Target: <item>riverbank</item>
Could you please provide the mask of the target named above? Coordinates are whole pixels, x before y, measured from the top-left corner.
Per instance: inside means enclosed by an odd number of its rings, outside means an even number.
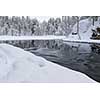
[[[73,71],[69,69],[63,67],[57,64],[55,64],[44,59],[45,58],[40,57],[23,50],[23,49],[18,48],[7,44],[0,44],[0,82],[44,82],[49,83],[47,82],[52,82],[57,83],[55,82],[66,83],[92,83],[96,82],[94,81],[87,76],[79,72]]]

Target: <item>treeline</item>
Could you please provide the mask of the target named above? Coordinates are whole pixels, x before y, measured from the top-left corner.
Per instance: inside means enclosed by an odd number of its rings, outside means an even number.
[[[73,26],[77,21],[77,16],[63,16],[59,18],[51,18],[47,21],[40,22],[35,18],[33,19],[28,16],[11,16],[13,17],[5,16],[0,16],[0,35],[4,35],[19,36],[26,36],[43,35],[63,35],[68,36],[69,34],[72,30]],[[35,47],[40,48],[42,47],[53,48],[57,47],[60,43],[59,41],[10,41],[6,41],[6,42],[11,44],[17,46],[24,48]]]
[[[10,17],[6,16],[0,16],[0,35],[10,35],[14,36],[29,35],[27,36],[36,35],[68,35],[72,29],[73,26],[76,22],[76,17],[74,16],[62,16],[62,18],[51,18],[47,21],[44,21],[40,23],[37,19],[33,18],[35,19],[33,19],[28,16],[20,16],[22,17],[14,16]]]

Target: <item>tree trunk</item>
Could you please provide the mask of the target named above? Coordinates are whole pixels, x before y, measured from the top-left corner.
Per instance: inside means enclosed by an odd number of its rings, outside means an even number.
[[[77,33],[79,37],[80,40],[81,38],[79,32],[79,17],[77,15]]]
[[[93,16],[93,25],[94,27],[95,18]]]

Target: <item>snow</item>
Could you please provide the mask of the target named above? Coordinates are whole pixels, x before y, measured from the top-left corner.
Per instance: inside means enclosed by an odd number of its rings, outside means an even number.
[[[71,36],[71,34],[68,38],[65,36],[56,36],[52,35],[40,36],[8,36],[4,35],[6,36],[0,36],[0,41],[10,41],[23,40],[64,40],[62,41],[67,42],[80,43],[96,43],[100,44],[100,41],[98,40],[93,40],[85,38],[80,40],[79,40],[77,35],[75,36]],[[82,36],[82,35],[81,34],[81,36]]]
[[[94,40],[90,39],[92,35],[92,33],[91,29],[95,29],[99,26],[100,27],[99,21],[96,21],[94,25],[94,27],[92,24],[90,20],[88,19],[84,19],[86,20],[81,20],[79,23],[79,34],[81,38],[80,40],[78,34],[76,35],[72,35],[73,32],[77,32],[77,24],[75,24],[72,31],[68,37],[68,38],[62,40],[65,42],[79,43],[87,43],[91,44],[92,43],[96,43],[100,44],[100,40]]]
[[[2,35],[4,36],[0,36],[0,41],[5,41],[9,40],[7,41],[14,40],[12,41],[17,40],[59,40],[60,39],[61,40],[67,37],[63,36],[56,36],[52,35],[42,36],[8,36],[4,35],[6,36]]]
[[[95,25],[93,27],[91,20],[87,19],[83,19],[85,20],[81,20],[79,23],[79,35],[80,35],[82,40],[89,40],[90,42],[90,38],[92,35],[92,33],[91,29],[95,29],[99,26],[100,28],[100,24],[99,21],[97,21],[93,24]],[[69,36],[68,38],[71,39],[79,39],[78,35],[72,35],[73,32],[77,32],[77,24],[75,24],[72,31]]]
[[[90,20],[88,19],[84,19],[86,20],[81,20],[79,23],[79,33],[81,37],[81,39],[89,39],[90,38],[92,33],[91,30],[92,24]],[[76,32],[77,34],[77,24],[75,24],[71,33],[68,38],[71,39],[79,39],[79,36],[77,35],[72,35],[73,32]]]
[[[79,72],[74,71],[63,67],[61,66],[48,61],[41,57],[35,55],[29,52],[25,51],[24,50],[17,47],[11,46],[13,45],[4,44],[0,44],[0,82],[69,82],[73,83],[77,82],[81,83],[85,82],[86,83],[95,83],[95,81],[91,79],[87,76],[86,75]]]
[[[83,40],[76,39],[72,38],[74,39],[68,39],[70,38],[66,39],[68,38],[64,39],[63,40],[67,42],[78,43],[85,43],[94,44],[92,43],[96,44],[100,44],[100,40],[96,40],[88,39],[81,39]]]

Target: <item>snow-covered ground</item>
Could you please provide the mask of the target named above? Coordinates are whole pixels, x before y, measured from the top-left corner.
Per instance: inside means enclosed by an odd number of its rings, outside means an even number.
[[[78,47],[80,46],[80,47],[80,49],[84,49],[88,52],[91,52],[89,44],[97,43],[100,44],[100,40],[93,40],[89,38],[92,36],[92,30],[90,29],[97,29],[95,28],[100,27],[100,25],[99,21],[97,21],[93,24],[95,25],[93,27],[92,22],[90,19],[83,19],[85,20],[81,20],[79,23],[79,34],[81,38],[80,40],[78,34],[76,35],[72,35],[73,32],[77,33],[77,24],[75,24],[73,28],[71,33],[69,34],[68,38],[62,40],[65,42],[69,45],[71,46],[75,46]],[[81,45],[84,46],[82,47],[80,45],[80,44],[78,43],[85,43]]]
[[[95,81],[91,79],[87,76],[79,72],[74,71],[63,67],[61,66],[48,61],[41,57],[39,57],[26,51],[25,51],[22,49],[6,44],[0,44],[0,82],[77,82],[81,83],[83,82],[90,83],[94,83]]]
[[[97,29],[95,28],[100,27],[100,25],[99,21],[97,21],[93,24],[95,25],[93,27],[92,22],[90,19],[84,19],[83,21],[82,19],[79,23],[79,34],[81,38],[81,39],[86,41],[87,40],[91,41],[90,38],[92,35],[92,30],[90,29]],[[78,34],[76,35],[72,35],[73,32],[76,32],[77,34],[77,24],[75,24],[71,33],[68,38],[72,40],[76,40],[74,39],[78,40],[79,38]],[[97,41],[96,40],[96,42],[97,42]]]
[[[56,36],[52,35],[40,36],[12,36],[2,35],[4,36],[0,36],[0,41],[9,41],[14,40],[12,41],[19,40],[61,40],[67,38],[64,36]]]
[[[74,39],[67,38],[62,40],[66,41],[64,42],[68,41],[66,42],[78,43],[87,43],[92,44],[93,43],[100,44],[100,40],[95,40],[89,39],[85,39],[79,40],[81,39],[76,39],[72,38]]]

